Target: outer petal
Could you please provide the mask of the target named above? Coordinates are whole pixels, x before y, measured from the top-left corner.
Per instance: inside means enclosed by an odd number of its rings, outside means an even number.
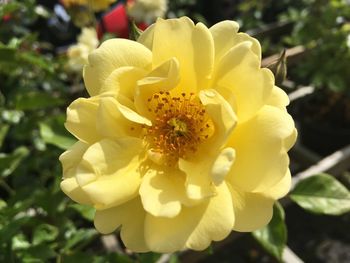
[[[274,107],[270,106],[264,106],[255,117],[245,123],[237,126],[230,140],[229,145],[236,150],[236,159],[228,178],[233,186],[237,186],[244,191],[264,192],[277,183],[284,176],[288,169],[289,159],[287,154],[286,141],[290,141],[288,146],[291,146],[290,136],[293,136],[295,130],[293,120],[289,114]]]
[[[93,143],[101,139],[100,135],[96,129],[96,125],[97,121],[96,118],[99,102],[97,98],[90,98],[88,99],[84,98],[80,98],[71,103],[71,104],[67,109],[67,119],[65,125],[66,129],[77,138],[81,141],[87,143]]]
[[[71,148],[65,152],[60,156],[60,160],[62,164],[63,170],[63,176],[64,178],[60,185],[63,192],[69,196],[73,201],[83,204],[92,204],[91,200],[86,194],[80,187],[77,182],[75,177],[76,173],[76,169],[81,160],[83,155],[88,147],[88,145],[78,141]]]
[[[83,155],[88,147],[88,145],[82,142],[78,141],[69,149],[60,155],[59,159],[62,164],[63,172],[63,177],[66,178],[74,177],[75,175],[76,166],[80,163],[81,160]]]
[[[145,41],[149,46],[152,42],[153,62],[154,67],[159,65],[173,57],[174,57],[180,62],[180,76],[181,74],[180,89],[183,91],[194,91],[197,89],[207,88],[209,83],[208,81],[213,68],[214,54],[214,47],[212,37],[208,29],[203,24],[199,23],[196,26],[188,17],[183,17],[179,19],[170,19],[166,20],[158,19],[154,27],[147,32],[147,36],[145,38],[141,37],[139,41]],[[150,40],[151,35],[153,35],[153,41]]]
[[[217,192],[218,194],[207,202],[190,208],[183,208],[180,214],[174,218],[167,218],[157,217],[147,214],[145,222],[145,237],[148,248],[153,251],[164,253],[172,252],[180,250],[186,247],[197,250],[202,250],[209,246],[212,240],[217,241],[226,237],[230,232],[233,226],[234,220],[234,216],[231,195],[225,183],[218,187]]]
[[[235,218],[235,222],[233,228],[233,230],[244,232],[248,232],[253,231],[262,227],[266,225],[272,219],[274,199],[269,198],[259,193],[253,193],[242,191],[235,187],[230,188],[232,195],[233,203]]]
[[[238,122],[244,122],[253,116],[266,102],[269,97],[274,86],[274,77],[270,70],[265,68],[261,69],[260,66],[260,60],[252,50],[252,42],[246,41],[235,46],[228,51],[218,64],[215,75],[213,78],[212,86],[225,88],[232,91],[236,99]],[[221,93],[220,88],[217,89]]]
[[[142,139],[130,138],[122,138],[116,141],[107,140],[103,140],[91,146],[85,153],[80,164],[77,169],[77,182],[94,203],[97,209],[104,209],[121,204],[137,196],[142,174],[140,167],[141,160],[139,158],[139,154],[142,149]]]
[[[189,200],[187,198],[184,185],[185,181],[185,175],[180,171],[173,170],[165,171],[158,171],[154,169],[150,168],[143,178],[142,183],[140,187],[140,194],[143,206],[146,211],[151,214],[158,217],[175,217],[181,210],[182,204],[189,204]]]
[[[84,71],[83,73],[85,84],[90,95],[93,96],[100,94],[104,83],[106,80],[114,70],[121,67],[128,66],[149,70],[151,65],[152,55],[149,49],[136,42],[120,38],[118,39],[111,39],[103,42],[99,48],[92,52],[89,56],[89,63],[84,67]]]
[[[275,185],[270,188],[265,192],[261,193],[268,197],[272,198],[272,199],[276,200],[285,196],[289,191],[291,187],[291,174],[289,168],[286,173]]]
[[[144,227],[145,213],[140,202],[139,198],[136,198],[124,204],[117,207],[113,207],[105,210],[97,210],[95,216],[94,223],[97,230],[103,234],[107,234],[112,232],[122,225],[121,232],[121,237],[125,245],[130,249],[135,252],[145,252],[149,250],[146,245],[144,239]]]
[[[271,93],[270,97],[268,99],[267,104],[273,106],[274,106],[282,110],[286,110],[286,106],[289,105],[289,98],[287,94],[280,88],[276,86],[274,86]]]
[[[71,178],[67,178],[62,181],[60,185],[62,191],[74,201],[81,204],[91,205],[93,204],[91,200],[88,195],[84,192],[78,184],[76,180],[76,178],[72,177]]]

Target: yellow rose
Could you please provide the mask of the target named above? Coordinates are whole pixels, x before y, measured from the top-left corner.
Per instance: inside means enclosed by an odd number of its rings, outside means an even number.
[[[110,6],[111,3],[116,2],[116,0],[62,0],[63,5],[66,7],[75,6],[73,5],[87,6],[91,5],[92,9],[95,11],[102,11],[106,9]]]
[[[201,23],[195,25],[188,17],[165,20],[160,19],[143,33],[137,42],[123,39],[113,39],[105,42],[89,56],[89,63],[84,69],[84,81],[91,98],[79,98],[70,105],[67,111],[66,127],[79,141],[69,150],[61,155],[64,177],[60,187],[74,201],[96,207],[94,224],[100,233],[110,233],[121,226],[121,237],[126,247],[134,251],[172,252],[186,248],[203,251],[213,241],[223,240],[231,231],[251,231],[265,226],[271,218],[273,202],[287,193],[291,182],[287,152],[295,142],[296,132],[293,121],[285,108],[289,101],[287,95],[274,84],[274,77],[268,69],[261,67],[261,51],[258,41],[243,33],[238,33],[238,23],[225,21],[208,28]]]

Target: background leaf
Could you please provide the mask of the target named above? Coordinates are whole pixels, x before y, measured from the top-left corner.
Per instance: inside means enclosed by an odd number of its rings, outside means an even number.
[[[0,175],[4,177],[5,177],[11,174],[18,166],[23,159],[29,154],[29,150],[25,147],[19,147],[10,154],[8,154],[0,153]]]
[[[67,149],[74,144],[76,140],[75,140],[70,137],[65,136],[54,132],[54,131],[51,127],[44,123],[39,123],[40,130],[40,134],[43,139],[46,143],[54,145],[62,149]]]
[[[332,176],[325,174],[318,174],[300,181],[291,192],[289,196],[295,202],[300,206],[305,209],[311,212],[321,214],[335,215],[339,215],[350,211],[350,194],[349,190]]]
[[[282,253],[287,241],[287,229],[284,220],[284,211],[281,205],[277,201],[273,208],[273,216],[269,224],[265,227],[261,229],[257,230],[252,233],[254,237],[266,250],[280,261],[282,260]]]

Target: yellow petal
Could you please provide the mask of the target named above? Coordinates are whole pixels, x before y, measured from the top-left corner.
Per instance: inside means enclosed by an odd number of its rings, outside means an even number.
[[[104,97],[106,98],[101,98],[98,110],[97,117],[98,121],[97,130],[104,138],[108,138],[117,139],[121,137],[131,135],[133,126],[134,127],[134,123],[125,118],[121,113],[118,108],[119,103],[117,102],[115,98],[111,97]]]
[[[210,171],[212,167],[213,162],[212,158],[201,158],[201,161],[179,159],[178,163],[179,169],[186,173],[186,180],[185,184],[187,197],[193,200],[200,200],[208,198],[216,194],[215,188],[211,181],[211,176]]]
[[[186,247],[196,250],[202,250],[206,248],[210,245],[212,239],[214,241],[219,241],[227,237],[231,231],[234,224],[235,218],[233,207],[233,201],[230,192],[226,183],[224,183],[217,187],[217,193],[218,193],[215,197],[211,198],[208,206],[201,220],[189,238],[186,243]]]
[[[214,51],[214,47],[212,37],[208,29],[203,24],[199,23],[196,26],[188,17],[183,17],[179,19],[167,19],[169,20],[158,19],[154,27],[152,51],[153,53],[153,67],[155,67],[174,57],[179,61],[181,78],[179,88],[183,91],[195,91],[198,89],[202,89],[207,88],[209,78],[213,69]]]
[[[217,185],[221,184],[230,170],[234,162],[235,156],[235,150],[232,148],[228,147],[224,149],[223,149],[218,156],[215,161],[211,169],[211,177],[214,184]]]
[[[83,155],[88,147],[88,145],[82,142],[78,141],[69,149],[60,155],[59,159],[62,164],[63,172],[63,177],[65,178],[69,178],[75,176],[75,173],[76,167],[80,162],[82,158]]]
[[[196,206],[188,208],[184,207],[179,215],[173,218],[155,217],[149,214],[146,215],[145,226],[145,235],[146,243],[150,250],[163,253],[169,253],[180,250],[187,247],[196,250],[202,250],[209,246],[211,242],[221,240],[227,236],[232,229],[234,222],[234,216],[231,195],[225,183],[222,183],[217,189],[217,195],[208,201]]]
[[[178,84],[180,79],[179,70],[179,63],[176,58],[171,58],[151,71],[146,77],[138,81],[135,96],[135,106],[138,112],[144,116],[152,118],[152,116],[149,112],[147,103],[149,98],[155,93],[162,91],[166,91],[175,88]]]
[[[218,64],[212,85],[216,87],[220,87],[232,90],[236,100],[238,122],[244,122],[253,116],[266,102],[270,96],[272,89],[274,86],[274,77],[270,70],[265,68],[261,69],[260,66],[260,60],[252,50],[252,42],[246,41],[235,46],[228,51]]]
[[[91,200],[88,195],[84,192],[78,184],[75,177],[71,177],[63,180],[60,184],[62,191],[74,201],[81,204],[91,205],[93,204]]]
[[[211,150],[217,149],[223,146],[232,132],[236,124],[237,119],[236,115],[231,106],[217,91],[212,89],[208,90],[202,90],[199,95],[201,101],[214,124],[215,131],[213,136],[205,143],[203,147],[207,147],[207,145],[210,145]]]
[[[96,208],[103,209],[121,204],[137,196],[139,187],[141,180],[140,160],[138,155],[142,149],[142,140],[137,138],[127,137],[112,141],[106,139],[92,145],[85,153],[82,160],[77,169],[77,173],[76,177],[78,183],[94,203]]]
[[[238,22],[230,21],[226,20],[218,23],[214,25],[209,29],[213,37],[215,48],[215,63],[219,62],[224,55],[234,46],[244,41],[248,41],[252,43],[252,51],[256,54],[259,59],[261,59],[261,48],[259,42],[255,39],[244,33],[237,33],[239,28]]]
[[[273,106],[274,106],[282,110],[286,110],[286,106],[289,105],[289,98],[287,94],[280,88],[276,86],[274,86],[272,90],[271,94],[267,101],[267,104]]]
[[[68,131],[81,141],[87,143],[93,143],[101,139],[101,135],[97,133],[96,125],[96,121],[97,123],[96,117],[98,106],[98,99],[94,98],[88,98],[90,99],[83,98],[79,98],[71,103],[71,104],[67,109],[67,119],[65,123],[65,126]]]
[[[180,159],[178,163],[179,169],[186,173],[186,181],[185,183],[187,196],[192,200],[201,200],[212,196],[216,194],[215,188],[213,184],[220,185],[228,174],[234,162],[235,156],[235,150],[231,148],[226,148],[217,153],[215,152],[210,153],[205,151],[202,155],[197,156],[192,160],[188,160]]]
[[[182,204],[188,204],[189,202],[186,195],[185,188],[185,175],[180,171],[173,170],[159,171],[155,169],[150,168],[143,178],[139,191],[144,209],[149,213],[155,216],[162,217],[174,217],[179,214]]]
[[[235,217],[235,222],[232,230],[243,232],[248,232],[256,230],[263,227],[268,224],[272,217],[274,200],[263,195],[264,194],[247,192],[243,191],[238,188],[233,186],[229,189],[231,190]]]
[[[285,140],[288,140],[295,130],[293,120],[288,113],[272,106],[264,106],[252,119],[242,124],[238,124],[231,137],[228,145],[236,150],[236,159],[228,178],[231,182],[233,186],[237,186],[244,191],[264,192],[277,183],[286,173],[289,165],[289,160],[285,146]]]
[[[290,171],[288,168],[287,171],[285,175],[274,185],[267,190],[268,191],[261,193],[264,194],[266,196],[276,200],[281,198],[285,196],[289,191],[291,187],[291,176]]]
[[[238,23],[231,21],[226,20],[215,24],[209,29],[212,35],[214,41],[215,51],[215,62],[217,63],[224,56],[226,52],[232,48],[235,44],[237,44],[235,40],[239,27]]]
[[[142,33],[137,40],[137,41],[145,46],[150,50],[154,49],[153,48],[154,31],[156,23],[155,23],[150,26],[144,31]]]
[[[149,70],[151,65],[152,57],[152,53],[143,45],[136,42],[119,38],[117,39],[111,39],[102,43],[100,47],[92,52],[89,56],[89,62],[84,68],[83,75],[86,87],[90,95],[93,96],[100,94],[103,86],[106,80],[113,71],[121,67],[128,66]]]
[[[140,202],[139,198],[136,198],[122,205],[104,210],[97,210],[95,216],[94,223],[97,230],[103,234],[107,234],[112,232],[122,225],[121,230],[121,237],[125,246],[134,252],[145,252],[149,251],[145,243],[144,238],[144,227],[145,213]]]
[[[118,97],[119,93],[120,94],[131,100],[135,99],[134,98],[135,90],[138,80],[142,78],[146,75],[146,71],[144,69],[130,66],[123,66],[125,67],[120,67],[114,70],[106,79],[101,89],[100,93],[109,92],[116,93]]]

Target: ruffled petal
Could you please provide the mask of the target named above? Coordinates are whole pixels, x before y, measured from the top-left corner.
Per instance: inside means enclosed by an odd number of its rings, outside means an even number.
[[[234,187],[236,186],[245,191],[264,192],[274,185],[286,174],[289,163],[289,159],[287,153],[288,148],[285,147],[285,141],[288,140],[290,145],[290,137],[295,133],[294,122],[290,115],[286,112],[271,106],[264,106],[254,117],[245,123],[237,126],[232,136],[228,145],[236,150],[236,160],[230,172],[228,179]]]
[[[286,112],[286,106],[289,105],[289,98],[287,94],[280,88],[276,86],[274,86],[272,90],[271,94],[267,101],[267,105],[275,106],[276,107],[282,110],[285,110]]]
[[[202,90],[199,94],[200,99],[205,108],[206,112],[207,112],[214,124],[214,135],[205,142],[202,147],[204,148],[209,147],[212,151],[219,148],[223,147],[226,143],[236,124],[237,120],[236,114],[231,106],[216,90],[211,89],[209,90]],[[202,152],[206,150],[201,149]]]
[[[83,142],[91,144],[101,139],[101,135],[97,132],[96,125],[97,121],[96,118],[99,101],[97,98],[88,98],[90,99],[83,98],[79,98],[71,103],[71,104],[67,109],[67,119],[65,123],[66,129],[78,139]]]
[[[214,25],[209,29],[213,37],[215,49],[215,64],[220,61],[223,56],[233,47],[241,42],[248,41],[252,43],[252,50],[257,57],[261,60],[261,48],[259,42],[255,38],[251,37],[247,34],[243,33],[237,33],[239,28],[238,22],[230,21],[226,20],[218,23]]]
[[[134,99],[135,90],[137,85],[137,81],[144,77],[147,73],[145,69],[129,66],[123,66],[125,67],[120,67],[111,72],[111,73],[106,79],[100,91],[100,93],[108,92],[117,94],[117,98],[121,95],[131,100],[135,100]]]
[[[258,193],[245,192],[236,187],[231,187],[230,191],[231,189],[235,217],[235,222],[232,230],[243,232],[248,232],[256,230],[261,228],[268,224],[272,217],[273,209],[274,199],[265,196],[265,195]]]
[[[59,159],[62,164],[63,172],[63,180],[60,185],[63,192],[67,195],[74,201],[83,204],[87,204],[91,205],[92,203],[90,199],[78,184],[75,177],[77,170],[77,165],[81,162],[83,154],[84,154],[88,147],[88,145],[79,141],[78,141],[68,150],[62,154]]]
[[[285,175],[274,185],[268,189],[269,190],[262,193],[262,194],[275,200],[279,199],[285,196],[289,191],[291,187],[292,177],[291,179],[291,174],[289,169],[287,169],[287,171]]]
[[[136,198],[122,205],[104,210],[97,210],[95,215],[94,222],[96,229],[103,234],[107,234],[112,232],[121,226],[121,237],[126,247],[135,252],[145,252],[149,251],[145,243],[144,236],[144,227],[145,213],[143,209],[139,198]]]
[[[75,177],[71,177],[63,180],[60,184],[61,190],[74,201],[81,204],[92,205],[93,203],[89,197],[81,188],[78,184]]]
[[[103,42],[99,48],[95,50],[89,55],[88,64],[84,68],[83,75],[85,84],[90,96],[94,96],[100,94],[103,86],[106,80],[114,70],[126,66],[139,68],[149,70],[151,66],[152,56],[151,51],[141,44],[130,40],[118,38],[119,39],[111,39]]]
[[[232,229],[234,222],[234,216],[231,195],[225,183],[224,183],[217,188],[217,195],[205,202],[193,207],[188,208],[184,207],[179,215],[173,218],[155,217],[149,214],[146,215],[145,224],[145,235],[146,243],[150,250],[162,253],[168,253],[180,250],[187,247],[196,250],[202,250],[209,246],[211,242],[221,240],[227,236]]]
[[[232,90],[236,100],[238,122],[242,122],[246,121],[255,115],[258,110],[264,105],[270,96],[274,85],[274,77],[270,70],[265,68],[261,69],[260,66],[260,60],[252,50],[253,45],[252,42],[244,41],[235,46],[228,51],[218,64],[215,75],[213,78],[212,86],[217,87],[219,92],[221,93],[220,88]]]
[[[137,86],[135,96],[135,106],[138,112],[144,116],[151,119],[154,117],[148,110],[148,99],[154,94],[161,91],[166,91],[170,90],[174,88],[178,85],[180,78],[179,67],[179,63],[176,58],[171,58],[163,63],[153,70],[142,79],[137,82]]]
[[[147,44],[152,43],[153,61],[153,67],[156,67],[173,57],[174,57],[179,61],[181,78],[179,88],[184,92],[194,91],[207,88],[209,83],[209,79],[213,69],[214,53],[214,46],[212,37],[208,29],[203,24],[199,23],[196,26],[188,17],[183,17],[179,19],[167,19],[169,20],[158,19],[154,27],[147,33],[146,42]],[[153,35],[153,40],[148,39]],[[139,40],[143,41],[143,37]]]
[[[114,141],[106,139],[92,145],[84,154],[82,160],[77,169],[77,173],[76,178],[78,183],[94,203],[96,208],[103,209],[121,204],[137,196],[141,180],[142,172],[140,167],[142,162],[139,155],[142,149],[142,140],[137,138],[125,137]]]
[[[143,178],[139,191],[144,209],[149,213],[155,216],[160,217],[174,217],[180,213],[182,204],[191,204],[187,197],[184,184],[185,182],[185,175],[181,171],[168,169],[164,171],[159,171],[155,169],[150,168]]]
[[[83,155],[88,147],[88,145],[82,142],[78,141],[72,146],[72,147],[60,155],[59,159],[62,164],[63,173],[63,177],[66,178],[74,177],[75,175],[77,165],[79,164],[81,160]]]

